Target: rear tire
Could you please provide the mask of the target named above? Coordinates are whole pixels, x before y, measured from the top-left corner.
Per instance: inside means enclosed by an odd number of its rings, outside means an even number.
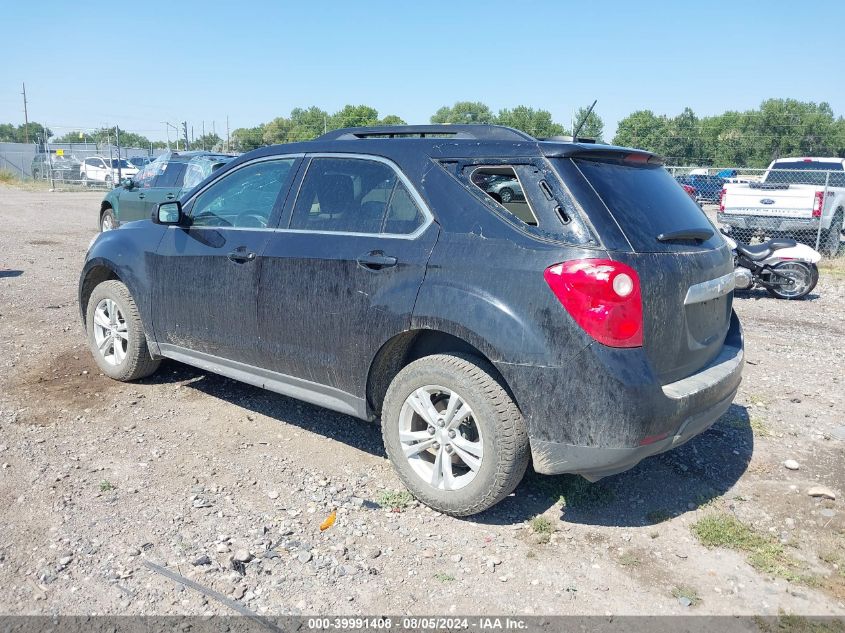
[[[814,289],[818,280],[818,274],[813,272],[813,266],[804,262],[793,261],[777,263],[772,269],[793,279],[795,285],[787,287],[779,287],[767,288],[768,292],[777,298],[791,300],[802,299]]]
[[[510,188],[506,187],[500,190],[499,194],[503,203],[507,203],[511,202],[514,196],[514,192]]]
[[[446,354],[437,354],[414,361],[400,371],[388,388],[382,412],[382,433],[386,450],[400,479],[418,500],[437,510],[455,516],[468,516],[490,508],[512,492],[523,478],[530,456],[527,430],[522,415],[507,392],[494,376],[496,371],[483,360],[470,356]]]
[[[115,280],[108,280],[95,287],[89,299],[86,309],[86,327],[90,349],[101,371],[110,378],[121,381],[132,381],[151,375],[159,368],[160,360],[151,358],[147,344],[144,328],[136,305],[126,286],[122,282]]]
[[[841,210],[838,210],[834,216],[829,229],[824,232],[822,243],[820,247],[823,255],[830,257],[836,257],[840,249],[840,234],[843,224],[843,216]]]

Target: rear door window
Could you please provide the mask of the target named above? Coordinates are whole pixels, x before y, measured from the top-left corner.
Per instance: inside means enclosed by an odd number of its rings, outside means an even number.
[[[159,188],[180,188],[187,164],[183,162],[172,162],[163,163],[157,176],[155,182],[154,187]]]
[[[339,232],[369,234],[410,234],[423,225],[425,218],[413,197],[392,167],[380,161],[352,158],[315,157],[311,161],[299,191],[290,222],[290,229],[326,232]]]
[[[688,250],[692,247],[705,248],[718,248],[724,243],[702,210],[662,166],[658,165],[630,163],[622,160],[575,158],[572,161],[606,206],[634,249],[639,252],[667,252]],[[709,230],[713,236],[704,241],[686,240],[658,241],[657,236],[696,229]],[[571,159],[557,159],[567,161]]]

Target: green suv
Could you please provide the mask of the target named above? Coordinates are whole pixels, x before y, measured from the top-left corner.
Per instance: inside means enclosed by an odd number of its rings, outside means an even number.
[[[220,167],[233,159],[233,155],[214,153],[201,151],[167,152],[145,166],[135,175],[122,181],[121,185],[107,193],[101,204],[98,224],[101,232],[115,229],[127,222],[149,218],[158,203],[179,199],[182,193],[190,190]]]

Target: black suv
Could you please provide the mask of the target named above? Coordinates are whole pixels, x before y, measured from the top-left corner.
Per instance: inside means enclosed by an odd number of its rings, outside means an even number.
[[[470,515],[492,506],[516,488],[530,459],[539,473],[578,473],[592,480],[630,468],[645,457],[671,449],[707,429],[728,408],[740,384],[744,339],[733,308],[732,252],[697,206],[650,153],[604,145],[540,141],[508,127],[451,125],[342,129],[309,142],[255,149],[224,166],[178,200],[159,204],[152,217],[100,235],[89,249],[79,283],[79,304],[93,354],[103,372],[118,380],[134,380],[155,372],[163,356],[370,421],[380,418],[386,450],[404,484],[423,502],[450,515]],[[525,200],[502,203],[483,189],[494,176],[517,180]]]

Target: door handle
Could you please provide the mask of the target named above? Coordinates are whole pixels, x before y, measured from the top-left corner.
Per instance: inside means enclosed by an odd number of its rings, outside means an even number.
[[[146,197],[144,193],[140,193],[138,197],[140,198],[138,199],[144,199]]]
[[[244,249],[237,249],[229,253],[226,257],[232,262],[241,264],[253,261],[257,255],[253,252],[248,252]]]
[[[381,269],[392,267],[397,265],[398,261],[396,257],[386,255],[381,251],[372,251],[358,257],[356,261],[362,267],[372,270],[383,270]]]
[[[172,194],[166,194],[166,199],[171,200],[175,198],[175,194],[170,193]]]

